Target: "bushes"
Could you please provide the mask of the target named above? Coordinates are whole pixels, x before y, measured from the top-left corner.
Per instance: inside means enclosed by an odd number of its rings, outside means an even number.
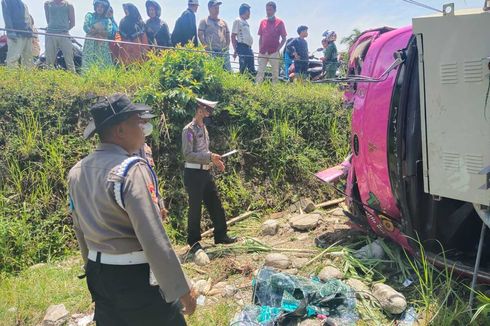
[[[94,148],[95,140],[85,141],[80,137],[88,117],[88,108],[99,95],[108,95],[117,91],[129,93],[134,99],[151,105],[159,116],[151,142],[164,196],[170,210],[171,224],[166,227],[174,240],[180,240],[183,235],[187,205],[182,179],[181,130],[192,118],[195,106],[193,100],[196,95],[221,101],[210,130],[213,150],[220,153],[237,148],[242,153],[227,159],[227,172],[216,177],[228,215],[235,215],[250,207],[256,209],[281,208],[295,195],[306,194],[315,197],[324,196],[326,188],[321,188],[311,176],[317,170],[342,159],[348,149],[349,114],[341,109],[341,95],[334,87],[308,84],[255,85],[245,77],[223,72],[220,64],[199,53],[168,51],[142,65],[122,69],[92,70],[83,76],[76,76],[58,71],[32,71],[0,69],[0,146],[3,154],[0,158],[0,270],[12,272],[20,270],[31,264],[63,256],[74,244],[66,202],[66,174],[70,167]]]

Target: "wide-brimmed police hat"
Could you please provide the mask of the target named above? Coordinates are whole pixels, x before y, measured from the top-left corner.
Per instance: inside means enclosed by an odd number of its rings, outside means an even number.
[[[93,136],[97,132],[99,132],[108,127],[125,120],[132,116],[133,113],[140,113],[140,116],[145,119],[150,119],[156,116],[150,113],[151,107],[141,104],[135,104],[131,102],[127,95],[121,93],[117,93],[109,97],[106,97],[91,107],[90,112],[92,116],[92,119],[89,123],[84,132],[84,138],[87,139]]]
[[[212,113],[219,102],[207,100],[202,98],[196,98],[196,102],[201,105],[205,107],[210,113]]]

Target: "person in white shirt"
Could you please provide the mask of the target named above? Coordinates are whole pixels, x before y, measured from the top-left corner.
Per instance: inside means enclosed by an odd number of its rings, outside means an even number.
[[[254,54],[252,50],[253,38],[250,31],[250,27],[247,21],[250,17],[250,5],[243,3],[239,9],[239,17],[235,20],[233,24],[231,37],[233,46],[235,51],[233,56],[234,58],[239,57],[239,65],[240,73],[244,73],[246,71],[252,75],[256,75],[254,56]]]

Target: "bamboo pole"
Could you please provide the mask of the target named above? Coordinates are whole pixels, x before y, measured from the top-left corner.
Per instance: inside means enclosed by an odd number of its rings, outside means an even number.
[[[243,214],[228,221],[226,222],[227,226],[230,226],[235,224],[246,219],[255,213],[257,212],[255,211],[250,211]],[[201,234],[201,237],[207,237],[213,234],[214,228],[211,228],[213,229],[208,230]]]
[[[345,201],[345,198],[339,198],[337,199],[336,199],[325,202],[315,205],[317,209],[319,208],[323,208],[332,206],[337,205]]]

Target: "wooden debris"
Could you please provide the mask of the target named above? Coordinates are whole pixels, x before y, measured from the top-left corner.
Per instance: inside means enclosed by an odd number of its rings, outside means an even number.
[[[255,213],[257,212],[255,211],[250,211],[243,214],[228,221],[227,220],[227,225],[230,226],[235,224],[246,219]],[[208,230],[201,234],[201,237],[207,237],[212,235],[213,234],[214,228],[213,228],[209,230]]]
[[[332,206],[337,205],[345,201],[345,198],[338,198],[340,199],[336,199],[321,203],[316,205],[316,208],[323,208]]]

